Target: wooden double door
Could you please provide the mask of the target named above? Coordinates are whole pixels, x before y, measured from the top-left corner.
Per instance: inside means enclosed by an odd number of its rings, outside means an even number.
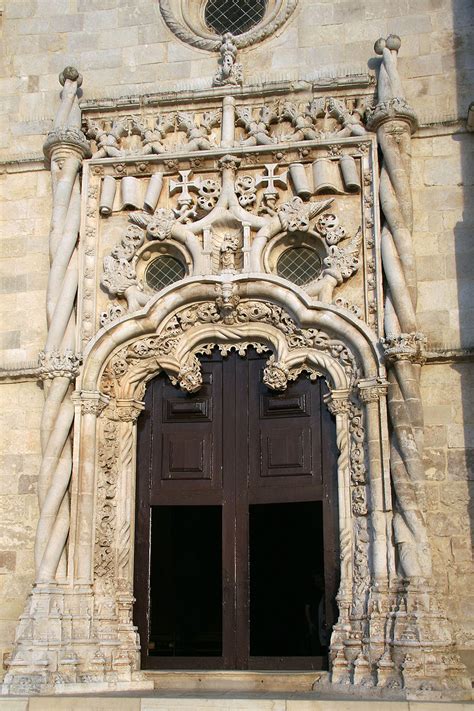
[[[232,354],[224,359],[216,353],[202,359],[203,385],[196,395],[186,395],[162,375],[150,382],[138,426],[136,545],[135,550],[135,619],[141,638],[143,668],[272,669],[325,669],[328,643],[335,614],[335,599],[338,577],[335,429],[334,421],[323,404],[321,379],[313,383],[303,375],[282,394],[268,390],[262,380],[265,359],[251,348],[245,358]]]

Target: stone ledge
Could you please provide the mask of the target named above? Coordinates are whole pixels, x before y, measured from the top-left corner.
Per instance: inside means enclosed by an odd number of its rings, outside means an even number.
[[[375,711],[446,711],[445,702],[424,702],[365,700],[360,701],[320,699],[284,698],[269,694],[249,694],[193,695],[192,694],[163,694],[146,697],[142,696],[87,696],[61,697],[0,698],[0,711],[82,711],[86,708],[95,711],[245,711],[364,711],[371,708]],[[470,702],[449,703],[449,711],[468,711],[472,706]]]

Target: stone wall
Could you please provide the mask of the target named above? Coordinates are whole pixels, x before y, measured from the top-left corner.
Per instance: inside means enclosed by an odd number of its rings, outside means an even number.
[[[155,0],[6,0],[3,19],[3,55],[0,66],[0,156],[13,162],[0,164],[0,271],[0,365],[35,360],[46,335],[44,306],[48,267],[48,234],[50,214],[50,179],[38,157],[58,101],[58,72],[68,63],[77,66],[84,76],[84,99],[209,87],[216,68],[216,57],[178,42],[163,22]],[[246,82],[325,77],[352,71],[366,71],[376,38],[394,31],[403,37],[399,65],[408,99],[425,124],[449,123],[422,128],[413,144],[413,175],[420,328],[427,334],[430,349],[472,349],[474,338],[472,257],[474,216],[466,212],[473,181],[472,137],[464,132],[461,121],[473,96],[473,73],[469,63],[469,0],[395,0],[391,2],[336,0],[331,2],[300,0],[300,8],[277,36],[240,53]],[[467,617],[474,621],[470,555],[469,499],[474,447],[473,376],[469,362],[430,363],[424,367],[422,383],[426,417],[427,491],[436,575],[449,599],[448,607],[460,642],[466,646],[472,638]],[[43,397],[40,387],[32,381],[0,385],[0,452],[0,654],[10,649],[16,622],[33,578],[32,551],[36,511],[35,480],[40,459],[39,423]]]

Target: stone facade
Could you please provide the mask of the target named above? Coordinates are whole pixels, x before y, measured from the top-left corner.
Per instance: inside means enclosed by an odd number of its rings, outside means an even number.
[[[33,554],[37,515],[37,476],[41,466],[40,424],[44,398],[38,383],[38,353],[44,349],[52,324],[44,309],[50,264],[51,174],[43,162],[42,147],[59,105],[57,75],[67,65],[76,65],[84,76],[82,103],[84,123],[95,157],[83,170],[91,182],[82,195],[82,245],[87,238],[89,210],[98,210],[105,174],[120,183],[124,176],[110,161],[94,173],[94,167],[114,152],[99,154],[101,145],[93,124],[109,116],[116,118],[140,111],[143,118],[153,113],[153,101],[168,112],[188,109],[198,100],[209,109],[226,109],[217,92],[230,85],[239,105],[260,106],[263,98],[285,94],[298,101],[314,96],[350,97],[372,101],[373,41],[392,32],[403,37],[397,65],[408,103],[418,116],[419,126],[411,139],[411,187],[413,199],[413,240],[417,272],[417,325],[428,339],[420,384],[425,422],[425,458],[427,527],[433,562],[433,584],[450,621],[458,648],[467,662],[474,645],[470,517],[473,439],[472,388],[472,258],[472,137],[466,132],[465,121],[473,87],[469,63],[470,4],[434,0],[396,3],[300,1],[285,23],[271,36],[249,47],[226,47],[220,53],[194,47],[176,38],[161,16],[158,1],[74,0],[7,0],[3,14],[4,53],[0,83],[5,125],[1,133],[1,230],[2,310],[0,342],[2,350],[2,466],[0,474],[1,537],[0,542],[0,645],[6,662],[12,650],[15,630],[35,576]],[[100,329],[100,313],[107,311],[109,299],[99,285],[99,271],[92,288],[97,297],[91,318],[85,319],[84,281],[88,276],[87,253],[82,251],[78,315],[89,331],[83,345]],[[106,257],[127,228],[127,217],[116,208],[106,228],[102,228],[95,247]],[[218,126],[203,132],[194,146],[184,123],[178,139],[190,153],[221,141]],[[345,302],[355,297],[363,308],[369,297],[360,295],[369,282],[358,273],[347,282]],[[336,141],[348,155],[367,139],[350,137],[351,130]],[[226,55],[241,65],[247,99],[240,98],[240,72],[223,70]],[[129,126],[115,145],[129,150],[139,137]],[[353,235],[358,221],[351,208],[340,207],[348,221],[343,226]],[[135,310],[129,299],[119,299],[126,291],[108,290],[123,311]],[[383,335],[371,309],[362,316],[378,338]],[[247,141],[251,131],[241,119],[236,139]],[[169,166],[169,180],[183,181],[177,170],[191,166]],[[140,161],[127,170],[131,178],[140,179]],[[219,275],[225,265],[221,263],[199,273]],[[231,258],[226,269],[251,272]],[[168,202],[161,207],[185,210],[190,205]],[[203,160],[191,167],[210,173]],[[369,144],[380,128],[373,123]],[[180,379],[180,365],[169,374]],[[165,144],[171,145],[170,134],[162,134]],[[286,373],[269,371],[269,379]],[[249,163],[246,172],[259,172]],[[158,148],[143,155],[159,155]],[[265,298],[256,290],[252,298]],[[89,156],[83,146],[81,159]],[[202,299],[211,298],[204,288]]]

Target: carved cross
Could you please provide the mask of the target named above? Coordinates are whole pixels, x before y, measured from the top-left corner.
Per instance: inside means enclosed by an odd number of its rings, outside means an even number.
[[[192,182],[189,178],[192,172],[191,170],[179,171],[179,175],[181,176],[181,181],[170,180],[169,187],[169,192],[170,196],[178,192],[182,193],[178,199],[178,204],[182,205],[185,204],[190,204],[192,201],[192,197],[189,191],[192,190],[198,192],[201,186],[201,182],[200,177],[193,181]]]
[[[278,175],[275,174],[275,169],[277,168],[277,164],[265,164],[265,168],[267,172],[267,175],[260,175],[256,176],[256,184],[257,188],[261,184],[266,184],[267,188],[264,192],[265,195],[278,195],[276,188],[278,186],[283,188],[287,188],[287,180],[288,170]]]

